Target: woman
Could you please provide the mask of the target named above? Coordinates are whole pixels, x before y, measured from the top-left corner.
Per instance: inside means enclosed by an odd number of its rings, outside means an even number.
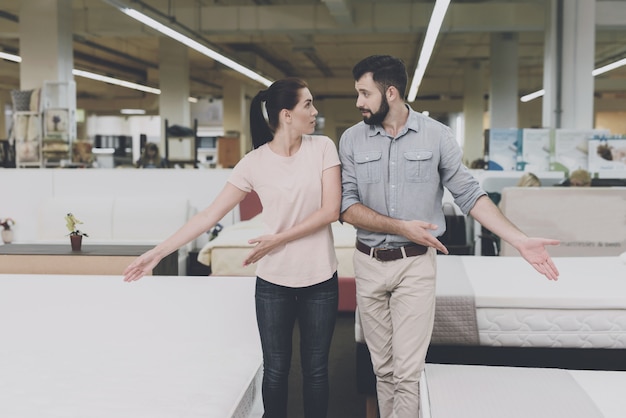
[[[159,149],[157,144],[152,142],[148,142],[144,147],[144,151],[140,159],[137,161],[136,166],[138,168],[167,168],[167,161],[160,156]]]
[[[571,172],[568,179],[569,186],[574,187],[591,187],[591,174],[587,170],[583,169],[578,169]]]
[[[287,416],[288,375],[291,359],[293,326],[298,319],[301,338],[300,345],[303,375],[303,392],[305,418],[326,417],[329,393],[328,378],[328,355],[335,324],[338,301],[337,263],[330,224],[338,219],[341,195],[340,167],[336,146],[329,137],[313,135],[317,111],[313,105],[313,98],[305,82],[294,77],[274,82],[267,90],[259,92],[251,102],[250,123],[254,150],[246,155],[235,167],[226,185],[212,204],[194,217],[169,238],[138,258],[124,271],[125,281],[137,280],[153,269],[162,258],[211,228],[252,190],[257,191],[263,207],[262,217],[268,233],[250,240],[255,246],[244,261],[245,265],[258,262],[255,300],[264,364],[262,392],[266,418],[282,418]],[[263,105],[268,116],[265,121]]]
[[[541,181],[534,173],[528,172],[521,176],[517,184],[517,187],[541,187]]]

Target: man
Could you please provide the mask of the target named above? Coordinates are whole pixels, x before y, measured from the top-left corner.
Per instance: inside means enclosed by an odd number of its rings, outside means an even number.
[[[363,121],[346,130],[340,139],[339,152],[342,165],[342,220],[356,226],[357,242],[354,261],[360,319],[377,379],[377,393],[381,418],[414,418],[418,416],[418,384],[424,365],[434,321],[436,251],[448,254],[447,248],[435,237],[445,232],[445,220],[442,208],[443,187],[448,188],[461,209],[516,248],[537,271],[551,280],[558,279],[558,271],[544,246],[559,244],[557,240],[528,237],[503,216],[462,163],[462,152],[449,128],[411,109],[404,101],[407,79],[406,67],[402,61],[390,56],[371,56],[358,63],[352,70],[358,95],[356,105],[363,117]]]

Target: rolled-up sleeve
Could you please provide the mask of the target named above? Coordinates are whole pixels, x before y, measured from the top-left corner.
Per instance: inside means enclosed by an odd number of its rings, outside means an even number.
[[[441,158],[439,171],[442,184],[450,191],[456,203],[464,214],[467,216],[479,197],[487,194],[480,186],[478,181],[462,163],[462,151],[456,143],[453,132],[447,127],[443,127],[444,130],[440,144],[440,152]]]
[[[353,155],[353,148],[354,136],[352,133],[353,129],[346,130],[340,139],[339,146],[339,156],[342,168],[342,191],[341,214],[351,206],[360,202],[358,187],[356,180],[356,169]]]

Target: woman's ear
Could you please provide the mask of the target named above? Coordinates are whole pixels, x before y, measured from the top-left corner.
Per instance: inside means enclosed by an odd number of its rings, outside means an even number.
[[[284,121],[286,122],[290,122],[291,120],[291,113],[290,111],[286,109],[282,109],[280,113],[281,114]]]

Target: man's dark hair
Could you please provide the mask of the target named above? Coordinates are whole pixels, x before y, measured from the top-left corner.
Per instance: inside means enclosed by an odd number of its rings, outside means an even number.
[[[401,59],[388,55],[372,55],[362,60],[353,67],[352,73],[355,81],[357,81],[365,74],[371,72],[373,76],[373,80],[378,84],[380,90],[383,95],[389,86],[394,86],[404,98],[408,78],[405,64]]]

